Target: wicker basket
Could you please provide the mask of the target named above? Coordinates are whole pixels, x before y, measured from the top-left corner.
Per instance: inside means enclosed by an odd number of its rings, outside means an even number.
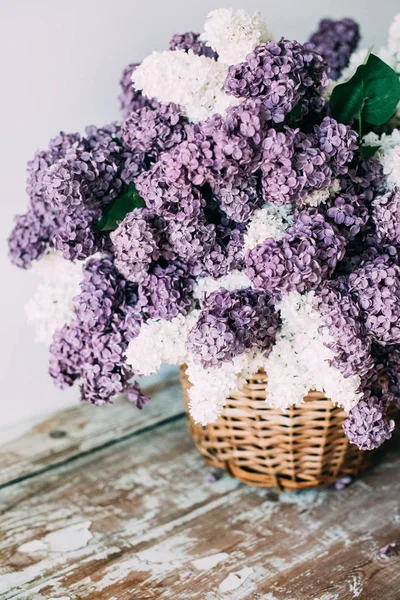
[[[286,411],[266,406],[265,399],[266,373],[260,372],[252,377],[243,388],[229,397],[220,418],[215,422],[204,427],[195,423],[189,416],[189,431],[197,447],[208,465],[224,469],[247,484],[260,487],[276,487],[280,489],[293,490],[312,488],[333,482],[341,475],[356,475],[370,464],[373,452],[362,452],[345,437],[342,425],[347,416],[343,409],[335,406],[320,392],[310,392],[305,399],[305,404],[299,407],[291,407]],[[188,392],[190,385],[186,373],[185,367],[181,367],[181,380],[187,409],[189,400]]]

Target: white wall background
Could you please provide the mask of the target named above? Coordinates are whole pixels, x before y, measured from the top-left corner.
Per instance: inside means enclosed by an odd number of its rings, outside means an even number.
[[[1,183],[0,256],[1,276],[0,315],[0,436],[14,424],[77,401],[78,389],[62,392],[55,387],[47,374],[47,348],[34,344],[32,333],[25,323],[23,305],[33,290],[30,274],[9,265],[7,257],[6,239],[12,226],[13,214],[24,212],[27,202],[25,191],[25,166],[37,148],[45,148],[49,139],[59,131],[82,131],[87,124],[101,125],[118,118],[118,83],[121,71],[128,63],[141,59],[154,49],[165,49],[172,34],[191,30],[200,32],[207,12],[219,6],[243,7],[248,10],[261,9],[275,35],[304,41],[322,16],[342,17],[351,15],[361,23],[364,46],[384,44],[389,24],[400,6],[396,0],[377,1],[373,0],[297,0],[204,0],[200,2],[190,0],[0,0],[0,38],[1,84],[0,105],[1,127],[0,162]]]

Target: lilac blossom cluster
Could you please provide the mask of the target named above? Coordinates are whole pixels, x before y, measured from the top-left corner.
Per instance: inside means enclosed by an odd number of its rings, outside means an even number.
[[[134,397],[140,406],[144,401],[137,385],[133,383],[133,390],[130,381],[132,374],[125,362],[125,353],[128,343],[140,332],[141,316],[137,306],[138,298],[135,288],[121,276],[110,259],[92,259],[88,261],[83,270],[83,280],[81,284],[81,292],[75,300],[75,318],[60,330],[55,332],[53,342],[50,348],[50,364],[49,371],[56,384],[62,389],[72,385],[76,380],[80,381],[81,396],[83,400],[96,404],[108,403],[112,397],[125,391],[131,393],[131,401]]]
[[[328,64],[330,68],[329,77],[335,81],[339,78],[344,68],[348,66],[352,54],[356,49],[360,40],[359,24],[350,18],[345,18],[340,20],[322,19],[319,24],[318,29],[310,38],[310,42],[313,46],[316,52],[318,52]]]
[[[282,238],[278,240],[268,238],[247,253],[246,258],[247,273],[254,286],[265,290],[278,296],[293,291],[303,292],[318,286],[322,281],[333,273],[338,262],[344,257],[345,249],[345,241],[334,224],[329,223],[317,209],[311,208],[299,211],[294,225],[288,229]]]
[[[200,33],[188,32],[183,34],[175,34],[170,41],[169,46],[169,50],[183,50],[187,52],[189,51],[198,56],[203,56],[217,60],[218,59],[218,55],[213,49],[200,39]]]
[[[49,373],[61,388],[80,382],[82,399],[101,405],[123,392],[141,408],[147,400],[132,376],[152,372],[154,365],[178,360],[190,364],[193,411],[201,424],[218,416],[227,394],[257,368],[269,369],[270,397],[292,398],[304,397],[309,389],[320,389],[350,412],[344,429],[350,440],[364,449],[375,448],[391,435],[394,426],[385,413],[400,390],[400,267],[397,254],[400,240],[400,188],[387,188],[387,165],[378,158],[362,158],[357,132],[332,118],[325,91],[329,76],[338,78],[359,40],[358,26],[352,20],[324,21],[306,45],[283,39],[274,43],[259,14],[249,15],[242,11],[214,11],[201,35],[192,32],[174,35],[167,50],[126,68],[121,78],[121,124],[87,128],[84,135],[62,133],[28,164],[29,209],[18,218],[9,240],[10,259],[24,269],[49,252],[83,265],[80,294],[65,300],[70,320],[54,330]],[[160,102],[160,67],[171,65]],[[376,374],[383,368],[388,376],[387,387],[380,384]],[[47,323],[43,331],[53,331]]]
[[[305,98],[313,109],[320,110],[324,104],[322,94],[327,82],[327,65],[319,54],[314,51],[312,43],[303,45],[282,38],[279,42],[269,42],[259,45],[249,54],[244,62],[230,67],[225,83],[227,93],[239,98],[261,98],[268,119],[281,124],[298,102]]]
[[[239,354],[256,348],[266,353],[272,348],[278,326],[278,315],[275,310],[270,296],[266,293],[250,289],[235,290],[231,292],[224,288],[220,288],[203,299],[201,311],[195,326],[191,330],[188,336],[189,348],[197,361],[205,368],[221,365],[225,361],[229,361]]]

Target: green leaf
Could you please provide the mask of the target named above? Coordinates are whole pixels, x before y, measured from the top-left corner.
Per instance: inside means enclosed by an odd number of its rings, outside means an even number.
[[[366,71],[365,86],[366,98],[363,113],[363,117],[368,124],[375,125],[381,125],[385,123],[392,117],[396,110],[397,105],[400,100],[400,81],[398,76],[392,68],[376,56],[371,54],[364,68]]]
[[[372,45],[367,49],[367,53],[362,64],[365,65],[368,61],[374,47],[374,45]]]
[[[368,159],[375,155],[375,154],[380,148],[380,146],[368,146],[364,145],[359,148],[360,153],[363,157]]]
[[[110,204],[106,206],[100,219],[96,226],[96,231],[112,231],[116,229],[118,225],[125,217],[130,212],[135,209],[145,207],[145,202],[141,196],[138,193],[133,183],[131,183],[127,189],[116,197]]]
[[[387,122],[393,115],[400,100],[400,81],[394,70],[383,61],[369,52],[366,57],[366,62],[358,67],[352,78],[345,83],[337,85],[333,90],[330,102],[332,116],[340,122],[349,124],[356,118],[371,125],[381,125]]]
[[[336,120],[342,123],[349,124],[359,114],[362,109],[365,96],[365,85],[362,76],[361,65],[352,78],[348,81],[342,84],[337,85],[334,89],[331,96],[330,101],[331,114]]]

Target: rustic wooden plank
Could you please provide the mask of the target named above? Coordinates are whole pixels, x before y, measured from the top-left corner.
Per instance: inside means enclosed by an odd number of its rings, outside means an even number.
[[[164,369],[161,375],[150,377],[144,380],[143,389],[151,398],[151,402],[142,410],[138,410],[123,398],[118,398],[112,406],[95,407],[85,404],[59,411],[40,423],[32,427],[16,439],[2,445],[0,436],[0,487],[20,478],[31,475],[65,461],[70,460],[80,455],[139,432],[159,422],[173,418],[183,414],[183,400],[176,368]]]
[[[214,485],[205,481],[206,471],[185,430],[183,420],[177,420],[152,430],[0,491],[0,600],[48,600],[58,598],[73,600],[144,600],[149,599],[262,600],[398,600],[400,587],[400,558],[383,559],[379,557],[379,548],[392,541],[400,542],[400,452],[392,451],[382,464],[344,491],[307,491],[291,494],[249,488],[226,476]]]

